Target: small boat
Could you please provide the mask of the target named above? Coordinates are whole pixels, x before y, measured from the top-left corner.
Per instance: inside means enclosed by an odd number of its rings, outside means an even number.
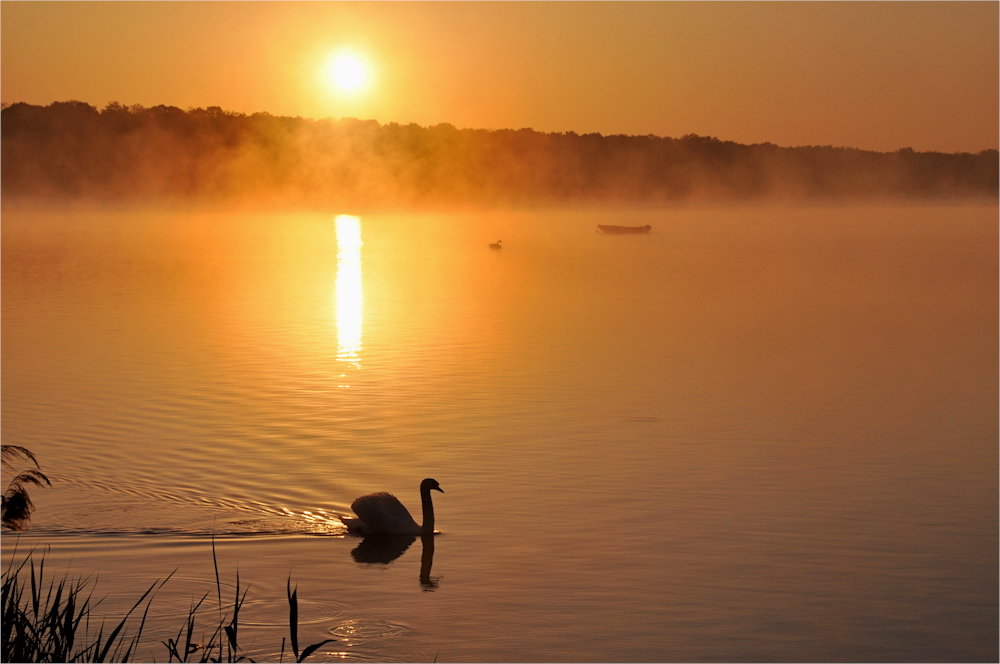
[[[604,225],[598,225],[597,228],[602,232],[608,234],[636,234],[649,233],[651,229],[651,225],[639,226],[626,226]]]

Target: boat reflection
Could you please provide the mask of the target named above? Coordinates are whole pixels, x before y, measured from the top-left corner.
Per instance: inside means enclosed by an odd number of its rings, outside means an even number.
[[[410,535],[398,535],[372,534],[364,537],[361,543],[351,551],[351,555],[355,562],[366,564],[389,564],[401,556],[416,541],[416,536]],[[434,557],[435,543],[433,534],[420,535],[422,546],[421,564],[419,580],[422,590],[431,591],[437,588],[439,584],[439,577],[434,577],[430,575]]]
[[[361,249],[362,243],[360,218],[347,215],[340,215],[335,218],[337,246],[336,307],[336,319],[338,339],[337,359],[353,368],[360,368],[360,353],[362,346],[362,276]]]

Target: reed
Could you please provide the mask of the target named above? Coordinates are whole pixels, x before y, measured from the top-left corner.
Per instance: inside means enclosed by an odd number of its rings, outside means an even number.
[[[44,553],[36,566],[33,550],[15,567],[13,558],[3,573],[2,588],[2,648],[3,662],[132,662],[147,618],[153,595],[170,577],[153,583],[118,623],[108,632],[103,618],[98,623],[93,610],[99,602],[94,602],[89,578],[79,577],[74,579],[64,576],[60,579],[47,580]],[[145,603],[141,620],[133,635],[128,637],[129,618]]]
[[[43,552],[36,563],[34,549],[16,564],[16,551],[2,575],[2,662],[129,662],[134,661],[155,594],[174,574],[154,582],[109,632],[105,619],[97,619],[93,611],[101,601],[93,601],[93,585],[89,577],[47,579]],[[200,612],[205,610],[210,591],[192,603],[184,620],[175,637],[162,642],[169,662],[252,662],[238,643],[240,613],[250,586],[243,588],[238,570],[231,605],[224,601],[213,540],[213,561],[216,582],[217,618],[211,621],[209,631],[196,634],[196,623]],[[292,589],[290,576],[286,587],[289,606],[289,642],[296,662],[303,662],[319,648],[335,639],[327,639],[299,650],[297,589]],[[138,614],[143,606],[136,629],[130,633],[130,625]],[[284,656],[285,639],[283,638],[281,660]]]
[[[0,445],[0,465],[10,470],[17,470],[16,462],[29,462],[35,466],[19,473],[11,480],[6,491],[0,498],[0,520],[3,526],[15,531],[26,530],[30,523],[30,514],[35,509],[27,490],[29,484],[51,486],[51,482],[45,474],[41,472],[40,467],[34,454],[26,448],[13,445]]]
[[[218,616],[217,624],[206,640],[203,634],[198,644],[194,639],[197,613],[211,592],[207,593],[191,605],[184,623],[178,631],[177,636],[161,642],[167,649],[169,662],[237,662],[248,661],[238,644],[239,614],[245,600],[249,587],[241,592],[241,583],[238,568],[236,574],[235,592],[231,612],[223,610],[222,586],[219,574],[214,538],[212,544],[213,563],[216,585]],[[192,659],[192,654],[198,658]]]

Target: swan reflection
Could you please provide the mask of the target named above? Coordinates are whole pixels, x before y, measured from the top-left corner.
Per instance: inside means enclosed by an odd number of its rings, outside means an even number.
[[[423,549],[422,551],[420,575],[419,580],[423,590],[428,591],[432,591],[438,587],[439,577],[431,577],[430,574],[433,561],[435,542],[433,534],[425,534],[421,536]]]
[[[351,555],[355,562],[366,564],[388,564],[402,556],[418,537],[411,535],[370,534],[366,536],[359,545],[352,550]],[[435,546],[435,536],[431,534],[420,535],[422,550],[419,583],[424,591],[433,591],[439,586],[439,577],[430,575],[432,569]]]
[[[417,538],[412,535],[371,534],[365,537],[362,541],[351,553],[353,559],[359,563],[388,564],[401,556]]]
[[[360,368],[360,353],[362,345],[362,280],[361,249],[362,243],[360,218],[352,216],[340,215],[335,218],[337,243],[336,310],[336,319],[338,334],[338,348],[337,359],[354,368]]]

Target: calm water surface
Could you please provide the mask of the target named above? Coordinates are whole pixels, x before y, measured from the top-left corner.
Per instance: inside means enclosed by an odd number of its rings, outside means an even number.
[[[154,579],[178,572],[156,598],[142,659],[167,658],[159,639],[179,628],[191,600],[212,588],[212,532],[224,581],[252,581],[240,639],[257,661],[277,657],[285,627],[284,585],[290,573],[302,601],[301,642],[338,638],[310,659],[402,661],[996,661],[998,657],[998,278],[995,205],[371,215],[138,212],[8,213],[3,214],[2,407],[4,442],[33,449],[54,486],[31,492],[38,508],[28,534],[3,536],[3,558],[46,544],[52,569],[95,574],[111,614],[131,604]],[[425,476],[441,481],[432,571],[421,578],[421,540],[387,564],[393,553],[346,535],[338,517],[359,494],[388,489],[419,514],[418,483]],[[597,222],[653,226],[649,236],[606,236],[594,233]]]

